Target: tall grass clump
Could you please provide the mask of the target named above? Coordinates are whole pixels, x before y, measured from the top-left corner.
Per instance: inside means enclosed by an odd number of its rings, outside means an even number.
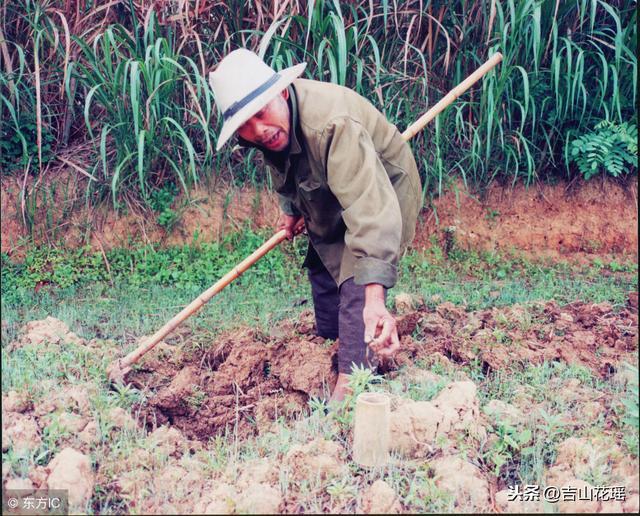
[[[55,41],[64,41],[64,32],[38,3],[28,0],[22,5],[10,2],[2,7],[3,22],[0,28],[0,111],[0,168],[3,174],[36,172],[52,160],[58,134],[57,125],[61,114],[60,109],[61,96],[54,93],[56,84],[61,78],[61,72],[52,68],[47,58]]]
[[[91,175],[96,178],[94,188],[102,192],[109,191],[116,207],[121,193],[133,191],[148,202],[152,191],[162,188],[168,182],[174,182],[187,191],[189,186],[197,183],[203,171],[211,165],[213,133],[212,120],[212,95],[202,72],[192,58],[180,54],[175,34],[170,28],[160,31],[155,14],[152,10],[143,27],[135,26],[133,34],[120,24],[111,25],[103,33],[98,34],[90,46],[79,38],[75,40],[82,50],[81,58],[75,63],[72,74],[84,90],[83,118],[99,158],[91,170]]]
[[[551,0],[479,0],[475,2],[407,2],[400,7],[389,3],[351,3],[320,1],[310,3],[308,13],[290,14],[264,31],[257,31],[263,49],[266,37],[272,40],[266,56],[274,66],[290,64],[292,54],[310,63],[309,73],[315,78],[346,85],[365,95],[402,129],[497,51],[502,53],[505,60],[411,143],[428,186],[440,189],[449,177],[459,174],[469,185],[484,186],[495,180],[530,183],[555,175],[571,176],[582,171],[571,157],[571,148],[576,139],[596,131],[599,123],[636,125],[637,59],[634,52],[637,38],[635,2],[587,0],[560,3]],[[628,160],[626,170],[604,168],[603,172],[637,170],[637,161]]]

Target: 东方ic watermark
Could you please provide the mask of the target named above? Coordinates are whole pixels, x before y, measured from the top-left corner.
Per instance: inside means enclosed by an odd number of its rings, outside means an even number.
[[[2,493],[2,514],[13,515],[69,515],[68,490],[44,489],[4,489]]]

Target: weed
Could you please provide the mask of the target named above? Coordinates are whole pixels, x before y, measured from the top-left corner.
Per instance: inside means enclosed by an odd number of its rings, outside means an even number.
[[[333,481],[327,486],[326,490],[329,495],[338,502],[339,506],[347,499],[355,497],[357,493],[357,488],[351,484],[350,480],[346,476]]]
[[[640,410],[638,372],[638,367],[628,364],[623,365],[628,370],[630,379],[627,384],[619,404],[614,404],[613,407],[616,414],[619,418],[623,433],[623,441],[628,450],[637,457],[639,453],[638,438],[639,434],[640,418],[639,416]]]
[[[500,472],[503,466],[509,462],[514,461],[517,454],[527,455],[533,453],[533,448],[527,445],[532,441],[532,434],[531,430],[527,428],[520,430],[508,423],[504,422],[498,421],[492,429],[496,437],[491,444],[490,448],[483,452],[483,459],[494,467],[494,474],[500,477]]]
[[[171,206],[177,194],[177,190],[174,184],[170,183],[164,185],[161,189],[155,190],[151,195],[150,206],[157,214],[157,223],[162,226],[168,231],[169,233],[179,218],[178,213],[171,208]]]
[[[577,165],[586,180],[600,173],[605,172],[615,177],[625,173],[628,167],[638,168],[637,127],[633,124],[626,122],[619,124],[605,120],[595,125],[595,130],[575,139],[571,143],[571,158]]]
[[[124,408],[131,408],[134,404],[143,402],[146,399],[143,393],[131,385],[127,384],[117,383],[112,386],[112,389],[109,393],[109,400],[116,406]]]
[[[485,215],[485,219],[491,222],[495,221],[496,218],[500,216],[500,212],[501,211],[493,209],[489,209]]]
[[[187,403],[193,410],[197,411],[202,406],[205,401],[207,397],[207,393],[201,389],[198,385],[193,385],[192,388],[191,393],[186,399]]]
[[[372,392],[374,384],[379,384],[383,377],[375,374],[370,369],[364,366],[357,366],[353,363],[348,385],[350,391],[341,403],[339,407],[331,413],[338,423],[342,425],[346,431],[352,423],[357,397],[364,392]]]
[[[23,113],[13,124],[7,123],[0,124],[0,169],[3,175],[8,174],[15,170],[22,172],[26,169],[30,156],[38,155],[37,127],[36,116],[32,113]],[[45,165],[53,159],[54,155],[53,149],[55,137],[46,126],[42,133],[42,164]]]

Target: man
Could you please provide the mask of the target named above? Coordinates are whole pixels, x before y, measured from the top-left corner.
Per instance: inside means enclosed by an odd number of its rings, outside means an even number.
[[[298,79],[306,65],[300,64],[276,73],[255,54],[245,49],[238,49],[227,55],[210,75],[210,83],[224,120],[217,144],[218,151],[235,132],[241,145],[260,149],[271,168],[272,183],[279,195],[281,211],[277,229],[285,229],[289,238],[293,238],[294,228],[302,217],[310,240],[305,263],[311,284],[318,336],[339,340],[338,362],[339,376],[329,401],[341,401],[348,391],[348,377],[353,365],[377,368],[377,356],[388,356],[400,349],[395,320],[385,307],[386,290],[395,284],[400,254],[412,240],[421,203],[421,186],[416,164],[409,147],[394,126],[365,99],[349,89],[329,83]]]

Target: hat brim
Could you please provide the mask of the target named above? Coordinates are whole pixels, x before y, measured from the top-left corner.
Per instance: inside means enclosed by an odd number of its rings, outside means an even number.
[[[301,63],[278,72],[280,79],[237,112],[232,117],[225,121],[218,137],[216,145],[216,151],[219,151],[222,147],[237,130],[243,124],[261,109],[297,78],[301,75],[306,66],[306,63]]]

